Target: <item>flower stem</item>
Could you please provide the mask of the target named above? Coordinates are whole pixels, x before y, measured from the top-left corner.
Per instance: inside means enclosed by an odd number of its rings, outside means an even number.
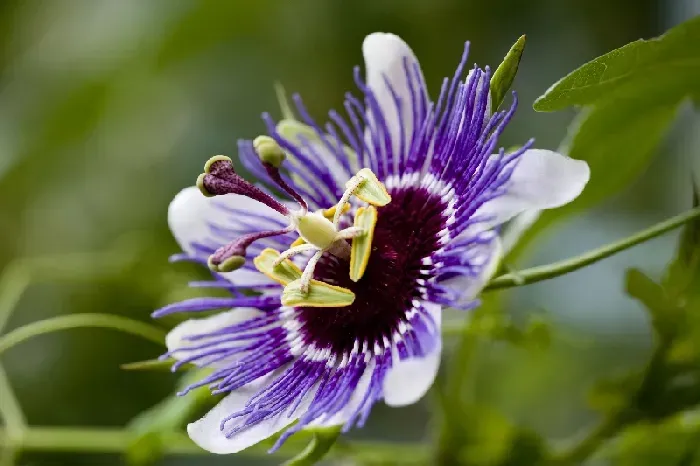
[[[0,450],[10,446],[19,451],[52,452],[105,453],[125,453],[132,444],[134,434],[126,429],[91,427],[32,427],[27,428],[19,439],[11,440],[6,429],[0,427]],[[422,445],[393,443],[384,443],[369,441],[354,441],[352,451],[331,451],[328,456],[333,457],[350,456],[371,461],[383,461],[383,464],[423,464],[427,457],[427,449]],[[173,432],[165,434],[162,445],[164,449],[163,453],[173,455],[205,455],[209,453],[197,446],[183,433]],[[303,436],[289,438],[282,449],[272,455],[278,457],[289,457],[306,447],[309,437]],[[269,457],[267,450],[270,445],[264,442],[243,451],[237,455],[251,457]]]
[[[672,217],[649,228],[623,239],[572,258],[546,265],[534,267],[517,272],[508,273],[495,278],[486,286],[484,290],[494,290],[526,285],[564,275],[587,266],[670,231],[700,216],[700,208],[694,208],[682,214]]]
[[[91,313],[82,313],[56,317],[34,322],[18,328],[0,337],[0,355],[6,350],[34,336],[59,330],[75,328],[92,327],[111,328],[142,337],[159,345],[164,345],[166,332],[158,327],[131,319],[115,315]]]

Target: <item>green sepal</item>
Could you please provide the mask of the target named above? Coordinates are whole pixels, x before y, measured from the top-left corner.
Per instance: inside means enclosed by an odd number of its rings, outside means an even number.
[[[354,221],[354,226],[361,228],[365,231],[365,235],[357,236],[352,239],[350,263],[350,279],[356,282],[362,277],[366,269],[368,263],[372,248],[373,235],[377,220],[377,210],[372,205],[367,208],[360,207],[357,212]]]
[[[292,282],[301,278],[302,272],[297,266],[290,261],[286,260],[276,265],[273,264],[280,256],[279,252],[270,248],[266,248],[253,260],[254,264],[258,271],[270,278],[285,286]]]
[[[370,204],[381,207],[386,205],[391,201],[391,197],[385,187],[371,170],[367,168],[362,168],[355,176],[360,178],[362,181],[356,189],[353,194],[360,199]],[[349,188],[352,179],[346,183],[346,188]]]
[[[303,293],[301,289],[301,280],[295,280],[287,285],[284,289],[281,301],[284,306],[299,307],[343,307],[348,306],[354,302],[355,296],[353,292],[345,288],[332,285],[316,280],[311,280],[309,284],[308,293]]]
[[[521,58],[524,51],[526,40],[526,36],[522,35],[511,48],[504,58],[503,62],[499,66],[494,73],[490,81],[491,103],[491,107],[493,112],[497,111],[499,107],[502,103],[516,76]]]

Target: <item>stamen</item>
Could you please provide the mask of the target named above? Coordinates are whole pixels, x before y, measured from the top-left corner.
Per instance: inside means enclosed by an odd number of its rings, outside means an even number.
[[[230,272],[243,266],[245,262],[246,249],[255,241],[264,238],[281,235],[293,231],[290,227],[280,230],[274,230],[252,233],[239,238],[221,247],[211,254],[208,260],[208,265],[211,270],[215,272]]]
[[[301,195],[294,190],[282,177],[279,169],[286,158],[284,151],[274,139],[268,136],[263,135],[256,138],[253,142],[254,149],[261,161],[268,175],[275,183],[292,197],[300,206],[304,212],[308,211],[308,205]]]
[[[292,247],[281,254],[273,263],[273,267],[277,267],[279,265],[285,260],[290,258],[295,255],[309,251],[319,249],[315,246],[310,244],[303,244],[298,246]]]
[[[309,284],[313,276],[314,271],[317,264],[323,255],[323,251],[317,251],[309,260],[302,274],[300,281],[300,289],[302,294],[307,294],[309,290]]]
[[[355,174],[346,184],[346,190],[343,194],[341,198],[335,208],[333,219],[333,225],[337,227],[341,216],[346,209],[350,198],[361,184],[365,181],[363,178]]]
[[[340,231],[337,236],[338,239],[350,239],[362,236],[368,232],[366,230],[360,227],[350,227]]]
[[[376,206],[384,206],[391,202],[391,198],[384,185],[380,182],[372,171],[364,167],[345,184],[346,190],[337,205],[333,223],[337,227],[341,215],[349,201],[349,198],[354,195],[363,201]]]
[[[197,185],[205,196],[212,196],[230,194],[235,194],[242,195],[262,203],[275,210],[283,215],[287,216],[290,212],[288,208],[267,194],[238,175],[235,171],[230,158],[222,155],[217,155],[208,160],[205,165],[203,174],[199,175],[197,181]]]

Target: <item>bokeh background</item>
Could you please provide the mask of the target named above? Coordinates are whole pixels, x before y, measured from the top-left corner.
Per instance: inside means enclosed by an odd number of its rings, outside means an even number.
[[[351,67],[362,62],[360,46],[365,35],[378,30],[401,34],[418,55],[430,90],[436,94],[443,76],[452,74],[466,39],[472,41],[471,61],[496,67],[512,43],[523,33],[529,38],[516,84],[522,105],[503,142],[506,147],[535,136],[539,147],[557,149],[575,112],[537,114],[530,106],[553,82],[589,59],[641,37],[651,37],[700,12],[698,0],[490,0],[245,1],[241,0],[3,0],[0,4],[0,267],[4,270],[26,257],[50,256],[48,261],[76,261],[77,274],[39,273],[12,313],[5,331],[42,318],[81,312],[105,312],[148,321],[152,309],[194,294],[185,284],[204,272],[188,265],[168,265],[167,257],[178,250],[166,225],[166,206],[179,189],[192,184],[206,159],[218,153],[235,157],[236,139],[262,133],[261,111],[280,115],[272,84],[279,79],[288,91],[301,93],[312,113],[321,119],[330,108],[340,108],[344,92],[353,89]],[[516,320],[533,313],[545,314],[553,324],[553,346],[545,353],[506,348],[480,355],[473,396],[554,439],[566,438],[595,420],[585,403],[585,388],[595,379],[644,363],[651,343],[646,315],[622,291],[623,270],[633,265],[657,276],[673,254],[673,233],[563,278],[510,292],[506,302]],[[126,372],[119,369],[121,363],[154,358],[161,347],[108,330],[74,330],[36,338],[4,353],[1,360],[31,425],[121,426],[171,392],[177,377],[165,372]],[[698,150],[698,124],[690,111],[682,111],[649,171],[615,197],[539,237],[517,266],[558,260],[627,235],[689,206],[688,155]],[[398,410],[375,408],[368,427],[353,436],[410,442],[430,434],[431,399],[417,406]],[[26,453],[18,460],[21,465],[122,465],[119,456]],[[165,459],[163,464],[251,464],[249,459],[202,457]],[[610,170],[623,169],[610,159]]]

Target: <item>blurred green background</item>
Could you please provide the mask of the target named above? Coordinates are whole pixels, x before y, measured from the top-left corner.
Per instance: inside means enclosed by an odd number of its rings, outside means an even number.
[[[259,114],[268,110],[279,116],[272,83],[279,79],[288,91],[301,93],[312,113],[321,119],[329,109],[341,107],[344,92],[353,89],[351,67],[362,62],[360,46],[365,35],[376,30],[401,34],[418,56],[432,94],[437,94],[442,77],[453,73],[465,40],[473,41],[470,61],[496,67],[509,47],[522,34],[528,34],[527,47],[516,83],[522,105],[502,143],[506,147],[536,136],[538,147],[557,148],[574,113],[537,114],[530,105],[552,83],[587,60],[641,37],[651,37],[700,12],[698,0],[396,0],[335,1],[133,0],[5,0],[0,3],[0,268],[5,269],[20,258],[85,252],[82,277],[52,276],[33,282],[9,320],[6,331],[45,317],[82,312],[105,312],[148,321],[151,310],[193,293],[185,284],[204,272],[188,265],[168,265],[167,257],[178,250],[166,225],[167,205],[176,192],[194,181],[206,159],[218,153],[235,156],[236,139],[251,138],[264,130]],[[640,307],[621,292],[623,271],[634,264],[657,276],[673,252],[674,236],[670,234],[566,277],[511,292],[506,301],[516,320],[533,313],[544,313],[555,323],[555,340],[549,352],[532,352],[497,346],[480,357],[474,391],[477,400],[495,406],[508,416],[555,439],[566,438],[595,419],[584,403],[585,389],[593,380],[645,362],[650,346],[648,324]],[[1,359],[31,425],[121,426],[171,391],[177,377],[164,372],[126,372],[119,369],[121,363],[154,358],[162,348],[109,330],[73,330],[37,338],[5,353]],[[686,208],[690,202],[686,157],[698,148],[698,122],[684,110],[646,175],[612,199],[539,238],[520,265],[543,263],[564,258],[624,236]],[[430,399],[407,409],[376,408],[367,427],[353,436],[390,440],[416,440],[430,434]],[[123,463],[117,456],[27,453],[18,460],[21,465],[103,465]],[[164,464],[251,464],[247,459],[203,457],[166,459]],[[610,159],[610,170],[624,169]]]

